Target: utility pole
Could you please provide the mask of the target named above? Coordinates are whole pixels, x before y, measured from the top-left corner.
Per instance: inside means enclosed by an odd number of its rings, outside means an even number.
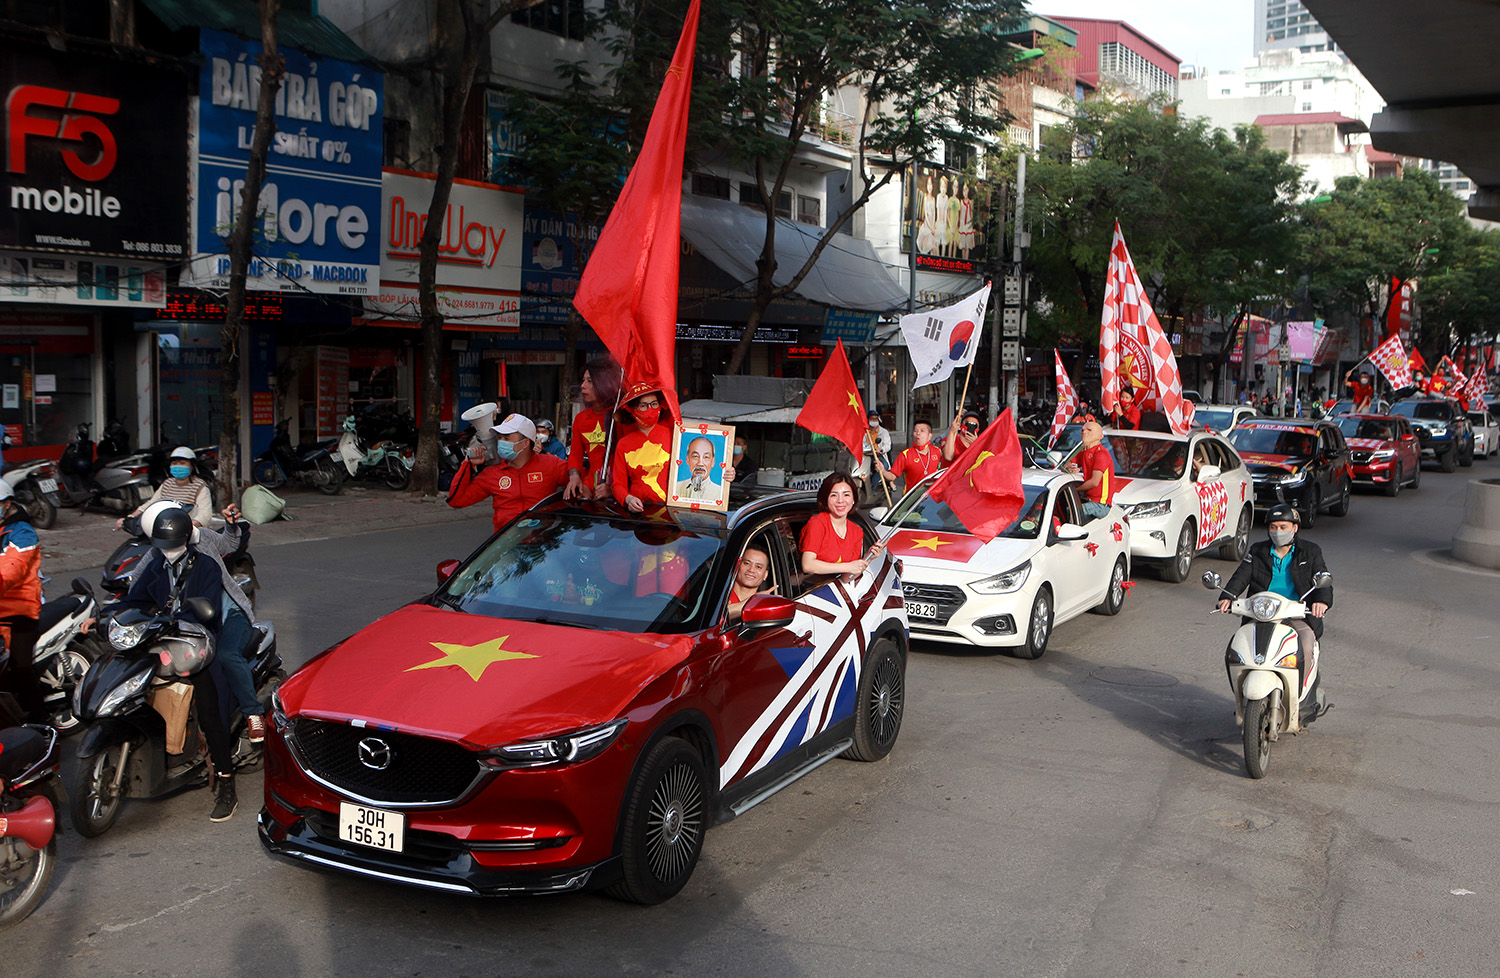
[[[1014,272],[1016,280],[1016,307],[1002,311],[1002,332],[1006,338],[1002,343],[1001,360],[1006,379],[1007,405],[1014,416],[1018,407],[1021,337],[1025,334],[1026,310],[1026,284],[1024,262],[1025,249],[1029,244],[1029,236],[1024,229],[1024,217],[1027,153],[1023,150],[1017,157],[1016,201],[1013,244]],[[1007,302],[1011,290],[1007,287]]]

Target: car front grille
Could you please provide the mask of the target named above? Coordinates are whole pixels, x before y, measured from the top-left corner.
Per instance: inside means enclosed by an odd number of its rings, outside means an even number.
[[[946,624],[951,617],[965,602],[966,598],[964,592],[956,586],[942,585],[927,585],[912,583],[903,583],[903,593],[906,601],[922,601],[936,603],[939,616],[935,619],[919,619],[923,621],[935,621],[940,624]]]
[[[1368,451],[1351,451],[1351,462],[1354,464],[1367,464],[1371,460],[1373,452]]]
[[[482,771],[477,759],[469,750],[448,741],[307,718],[297,718],[291,722],[292,741],[308,773],[332,786],[371,801],[402,805],[436,805],[461,799]]]

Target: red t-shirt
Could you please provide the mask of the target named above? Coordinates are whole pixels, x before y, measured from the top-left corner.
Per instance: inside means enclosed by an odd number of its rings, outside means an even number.
[[[476,475],[471,462],[466,459],[453,479],[447,502],[453,508],[463,508],[489,497],[493,499],[493,529],[498,530],[511,520],[553,493],[565,487],[567,482],[567,468],[563,460],[547,454],[533,451],[530,460],[520,469],[506,462],[489,465]]]
[[[1102,443],[1083,450],[1077,457],[1082,476],[1085,482],[1089,480],[1095,472],[1103,472],[1102,480],[1094,487],[1085,491],[1084,495],[1086,499],[1107,505],[1111,503],[1115,491],[1114,484],[1114,465],[1110,453]]]
[[[1133,403],[1127,407],[1122,405],[1120,409],[1120,414],[1123,419],[1131,429],[1139,429],[1141,420],[1141,410],[1137,404]]]
[[[919,449],[914,446],[907,448],[899,454],[890,470],[893,474],[905,479],[908,489],[922,479],[944,467],[941,451],[931,443],[923,449]]]
[[[864,533],[854,521],[846,521],[845,537],[840,537],[833,528],[831,514],[819,513],[810,519],[803,529],[800,538],[800,549],[805,553],[810,553],[817,559],[831,563],[851,563],[860,559],[864,552]]]
[[[1353,402],[1357,405],[1361,403],[1369,402],[1373,397],[1374,390],[1373,385],[1361,383],[1356,381],[1350,381],[1351,395]]]
[[[579,472],[586,483],[591,483],[604,466],[604,456],[608,430],[606,414],[593,409],[585,409],[576,416],[573,422],[571,445],[568,460],[568,468]]]
[[[667,497],[666,485],[671,458],[671,447],[674,427],[671,420],[658,422],[649,432],[643,433],[633,425],[617,434],[611,473],[613,493],[617,501],[623,505],[627,496],[634,495],[646,504],[665,504]]]

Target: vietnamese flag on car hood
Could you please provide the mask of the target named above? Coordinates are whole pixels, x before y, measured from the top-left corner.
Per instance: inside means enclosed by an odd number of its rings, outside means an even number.
[[[335,720],[354,719],[403,731],[457,740],[473,748],[488,748],[535,736],[561,732],[614,720],[645,686],[686,659],[693,645],[690,637],[589,630],[496,618],[412,604],[376,621],[300,669],[280,687],[280,698],[288,713]]]
[[[1022,453],[1011,411],[1007,409],[947,468],[933,482],[927,494],[934,500],[946,503],[963,525],[977,537],[987,543],[1012,523],[1019,515],[1025,499],[1021,476]]]

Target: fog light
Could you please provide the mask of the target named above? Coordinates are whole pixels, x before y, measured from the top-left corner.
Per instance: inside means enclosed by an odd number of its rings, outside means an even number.
[[[1016,634],[1014,619],[1011,615],[1000,615],[979,619],[974,622],[974,628],[983,634],[991,636],[1003,636]]]
[[[1150,536],[1159,543],[1165,543],[1165,535],[1164,531],[1158,530],[1154,530],[1150,532]]]

